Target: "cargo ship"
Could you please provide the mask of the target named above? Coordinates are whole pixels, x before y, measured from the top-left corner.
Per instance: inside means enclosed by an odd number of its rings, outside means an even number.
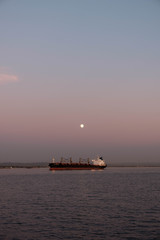
[[[107,167],[107,165],[103,159],[102,157],[97,157],[97,158],[90,161],[89,157],[86,161],[86,159],[79,159],[79,162],[72,162],[72,158],[68,159],[61,158],[61,161],[56,163],[54,157],[53,160],[51,163],[49,163],[50,170],[98,170],[103,169]]]

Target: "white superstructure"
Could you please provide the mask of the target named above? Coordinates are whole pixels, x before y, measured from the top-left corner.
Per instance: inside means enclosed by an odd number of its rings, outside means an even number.
[[[98,156],[97,159],[92,160],[93,165],[102,166],[106,166],[106,164],[103,159],[103,158]]]

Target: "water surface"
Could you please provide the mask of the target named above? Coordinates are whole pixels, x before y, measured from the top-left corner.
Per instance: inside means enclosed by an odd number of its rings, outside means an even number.
[[[37,239],[41,240],[48,239],[86,239],[90,240],[109,239],[160,239],[160,168],[108,168],[103,171],[60,171],[52,172],[45,168],[38,169],[1,169],[0,172],[0,232],[0,239],[12,240],[31,239]]]

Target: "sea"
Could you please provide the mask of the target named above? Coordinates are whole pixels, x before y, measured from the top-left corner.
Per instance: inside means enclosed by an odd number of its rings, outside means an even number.
[[[71,239],[76,240],[80,239],[89,240],[100,240],[105,239],[122,240],[126,239],[131,240],[141,239],[156,240],[160,239],[160,167],[109,167],[105,169],[93,171],[89,170],[65,171],[57,171],[53,172],[46,168],[33,168],[29,169],[25,168],[0,169],[0,240],[48,240]]]

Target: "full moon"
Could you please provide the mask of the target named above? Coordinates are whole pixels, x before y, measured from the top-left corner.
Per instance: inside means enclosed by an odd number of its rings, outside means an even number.
[[[84,124],[80,124],[80,127],[83,128],[84,128]]]

